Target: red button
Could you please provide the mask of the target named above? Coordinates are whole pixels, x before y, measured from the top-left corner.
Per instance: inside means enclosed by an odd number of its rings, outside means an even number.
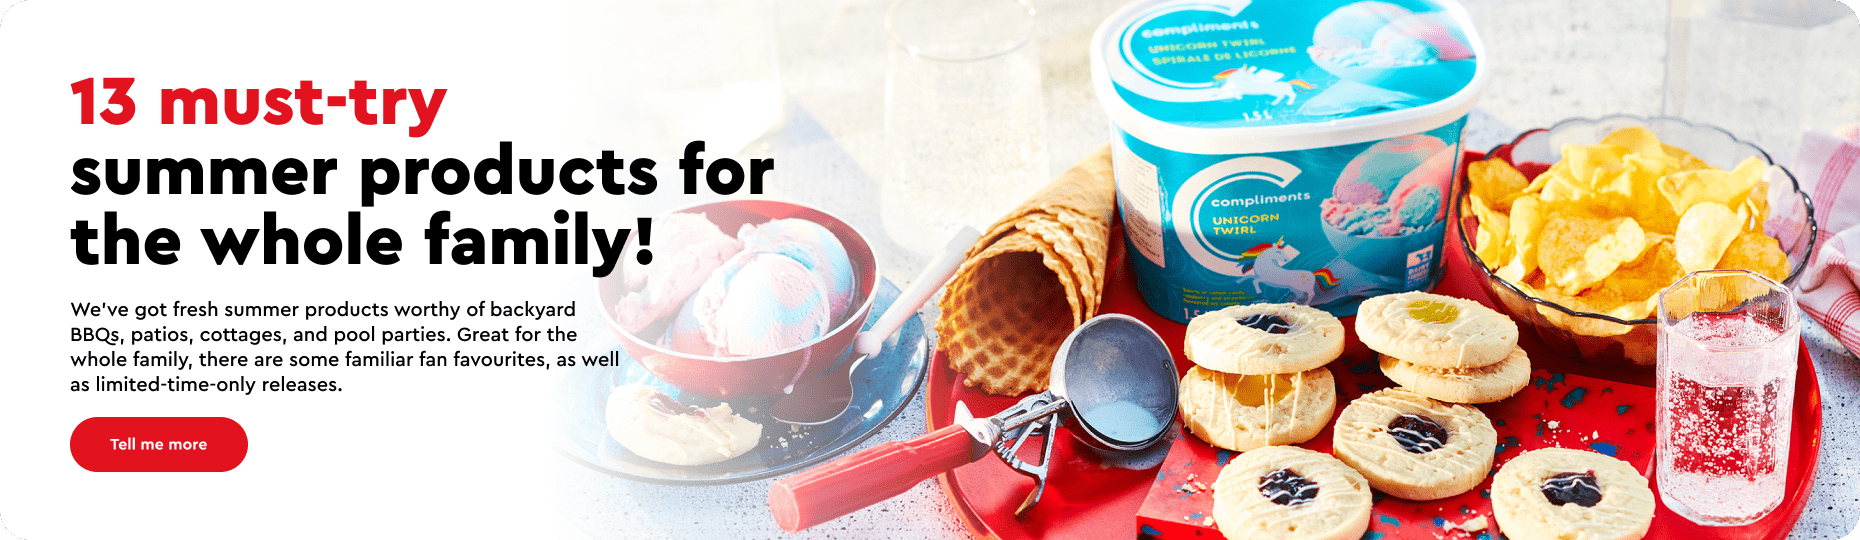
[[[94,472],[223,472],[238,467],[246,455],[248,443],[245,431],[236,421],[222,417],[94,417],[81,422],[73,431],[70,441],[71,455],[81,467]]]

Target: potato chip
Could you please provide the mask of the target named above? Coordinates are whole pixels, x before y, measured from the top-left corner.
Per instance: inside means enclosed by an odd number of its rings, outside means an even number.
[[[1535,270],[1534,267],[1526,270],[1525,257],[1515,250],[1515,245],[1512,260],[1496,270],[1495,275],[1508,282],[1516,284],[1525,283],[1528,277],[1532,275]]]
[[[1538,252],[1539,265],[1549,283],[1566,292],[1580,293],[1614,272],[1621,264],[1636,259],[1645,249],[1646,235],[1632,218],[1605,219],[1559,213],[1543,228],[1543,243]]]
[[[1681,218],[1678,228],[1685,233],[1676,236],[1674,245],[1680,266],[1687,272],[1716,268],[1718,262],[1726,249],[1742,231],[1743,221],[1731,210],[1724,205],[1714,202],[1701,202],[1690,207]]]
[[[1659,189],[1659,180],[1672,170],[1672,165],[1665,156],[1651,157],[1630,153],[1626,158],[1632,170],[1630,191],[1623,209],[1628,217],[1633,217],[1646,231],[1669,235],[1674,233],[1679,217],[1666,197]]]
[[[1788,270],[1788,259],[1776,240],[1764,234],[1752,231],[1745,231],[1738,235],[1726,248],[1716,267],[1720,269],[1748,269],[1778,282],[1787,278]]]
[[[1745,232],[1762,231],[1768,217],[1769,212],[1768,189],[1770,184],[1766,181],[1759,181],[1751,190],[1744,200],[1744,208],[1748,210],[1751,215],[1751,221],[1745,225]]]
[[[1716,169],[1704,169],[1684,171],[1667,175],[1659,183],[1660,191],[1664,194],[1675,213],[1682,215],[1693,206],[1702,202],[1714,202],[1727,207],[1742,206],[1743,201],[1763,178],[1763,164],[1754,156],[1745,160],[1734,170],[1729,172]]]
[[[1509,216],[1488,207],[1484,199],[1475,193],[1468,196],[1470,211],[1478,218],[1479,228],[1475,235],[1475,255],[1489,267],[1501,265],[1512,257],[1509,227]]]
[[[1662,143],[1661,146],[1666,155],[1676,160],[1678,164],[1677,170],[1682,171],[1697,170],[1711,168],[1711,166],[1684,150],[1673,146]]]
[[[1645,128],[1625,128],[1609,134],[1597,145],[1564,145],[1561,159],[1537,177],[1529,180],[1501,160],[1469,164],[1470,193],[1461,210],[1477,218],[1480,228],[1474,236],[1474,254],[1496,268],[1495,274],[1525,293],[1577,311],[1607,315],[1624,321],[1654,317],[1659,292],[1690,271],[1713,268],[1748,268],[1780,282],[1788,274],[1789,260],[1776,241],[1762,232],[1769,213],[1769,167],[1753,156],[1729,171],[1716,169],[1684,150],[1661,142]],[[1647,354],[1654,345],[1651,331],[1591,318],[1577,317],[1540,305],[1537,312],[1558,326],[1583,335],[1612,336],[1641,332]],[[1703,308],[1735,304],[1763,291],[1724,287],[1702,296]],[[1701,306],[1675,306],[1685,311]]]
[[[1492,209],[1502,212],[1509,212],[1513,201],[1518,197],[1523,195],[1530,182],[1523,174],[1504,161],[1496,158],[1469,163],[1467,172],[1471,185],[1471,194],[1485,200]]]
[[[1687,274],[1678,262],[1675,247],[1670,239],[1663,239],[1652,244],[1640,259],[1623,265],[1602,284],[1601,288],[1610,290],[1620,299],[1636,299],[1646,301],[1651,311],[1652,301],[1660,291]]]
[[[1590,182],[1598,176],[1611,176],[1622,168],[1623,158],[1628,152],[1627,148],[1610,144],[1598,144],[1594,145],[1565,145],[1562,149],[1562,159],[1570,163],[1569,172],[1572,177],[1580,181]]]
[[[1556,325],[1581,335],[1606,337],[1621,334],[1629,331],[1629,327],[1599,319],[1569,315],[1553,308],[1539,306],[1539,312]],[[1539,297],[1575,311],[1589,313],[1596,313],[1615,316],[1613,306],[1618,303],[1611,299],[1601,298],[1600,294],[1593,291],[1573,296],[1553,288],[1543,291]],[[1616,317],[1630,320],[1634,317]]]
[[[1657,256],[1660,252],[1657,248],[1660,244],[1665,243],[1669,251],[1666,256],[1670,259],[1677,259],[1670,254],[1670,245],[1675,237],[1669,234],[1664,234],[1646,230],[1645,232],[1647,249],[1639,256],[1635,259],[1624,264],[1623,266],[1644,264],[1653,256]]]
[[[1545,186],[1550,182],[1553,177],[1568,175],[1568,165],[1560,160],[1548,169],[1530,181],[1523,193],[1525,195],[1536,194],[1540,195]]]
[[[1650,156],[1664,156],[1664,146],[1652,132],[1643,127],[1636,126],[1619,129],[1611,133],[1602,139],[1601,144],[1614,145],[1627,148],[1629,153]]]
[[[1509,219],[1508,227],[1514,252],[1512,263],[1507,264],[1505,280],[1516,282],[1521,281],[1537,268],[1537,246],[1544,224],[1544,209],[1538,195],[1526,195],[1515,199]]]
[[[1788,271],[1787,255],[1781,250],[1776,240],[1760,233],[1747,231],[1740,234],[1727,248],[1718,263],[1717,269],[1745,269],[1758,273],[1779,283],[1786,279]],[[1738,284],[1721,293],[1727,303],[1738,303],[1767,293],[1771,290],[1759,283],[1750,280],[1726,281],[1727,284]]]

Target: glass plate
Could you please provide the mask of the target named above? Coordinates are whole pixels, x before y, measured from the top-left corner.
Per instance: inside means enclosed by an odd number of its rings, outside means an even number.
[[[593,342],[593,354],[615,353],[621,366],[573,369],[556,381],[552,421],[557,424],[556,449],[575,462],[613,476],[660,484],[713,485],[747,482],[786,474],[838,455],[864,441],[897,416],[922,384],[932,347],[920,318],[912,317],[878,356],[863,363],[853,377],[853,397],[848,412],[830,423],[814,426],[791,426],[767,417],[774,398],[731,401],[732,410],[765,426],[761,443],[743,456],[711,465],[679,466],[654,462],[632,454],[610,436],[605,424],[605,402],[613,387],[625,384],[653,384],[679,401],[703,407],[714,406],[719,400],[685,395],[632,361],[611,334],[603,330],[590,334],[603,337]],[[880,280],[873,311],[880,314],[896,300],[900,290],[889,280]],[[879,317],[868,317],[866,329]]]

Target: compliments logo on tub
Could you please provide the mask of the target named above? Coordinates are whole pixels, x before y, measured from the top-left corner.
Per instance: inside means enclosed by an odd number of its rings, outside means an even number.
[[[1349,317],[1363,298],[1394,292],[1429,289],[1438,283],[1447,212],[1465,118],[1488,75],[1479,61],[1484,49],[1462,8],[1455,3],[1416,0],[1292,2],[1176,1],[1138,3],[1118,11],[1097,30],[1091,51],[1095,86],[1113,122],[1117,186],[1127,244],[1145,302],[1160,314],[1181,321],[1228,306],[1264,302],[1296,302]]]

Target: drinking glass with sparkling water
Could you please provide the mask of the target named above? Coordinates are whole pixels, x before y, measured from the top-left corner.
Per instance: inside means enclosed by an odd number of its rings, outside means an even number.
[[[1756,273],[1740,270],[1706,270],[1689,274],[1659,294],[1657,386],[1657,483],[1665,506],[1699,525],[1730,526],[1755,522],[1777,507],[1784,496],[1784,481],[1787,474],[1799,334],[1796,303],[1788,288]]]
[[[1046,169],[1040,57],[1034,39],[1034,10],[1019,0],[898,0],[887,15],[886,24],[890,39],[885,97],[884,136],[891,155],[881,183],[881,212],[886,231],[901,247],[928,253],[965,224],[983,230],[1045,182]]]

